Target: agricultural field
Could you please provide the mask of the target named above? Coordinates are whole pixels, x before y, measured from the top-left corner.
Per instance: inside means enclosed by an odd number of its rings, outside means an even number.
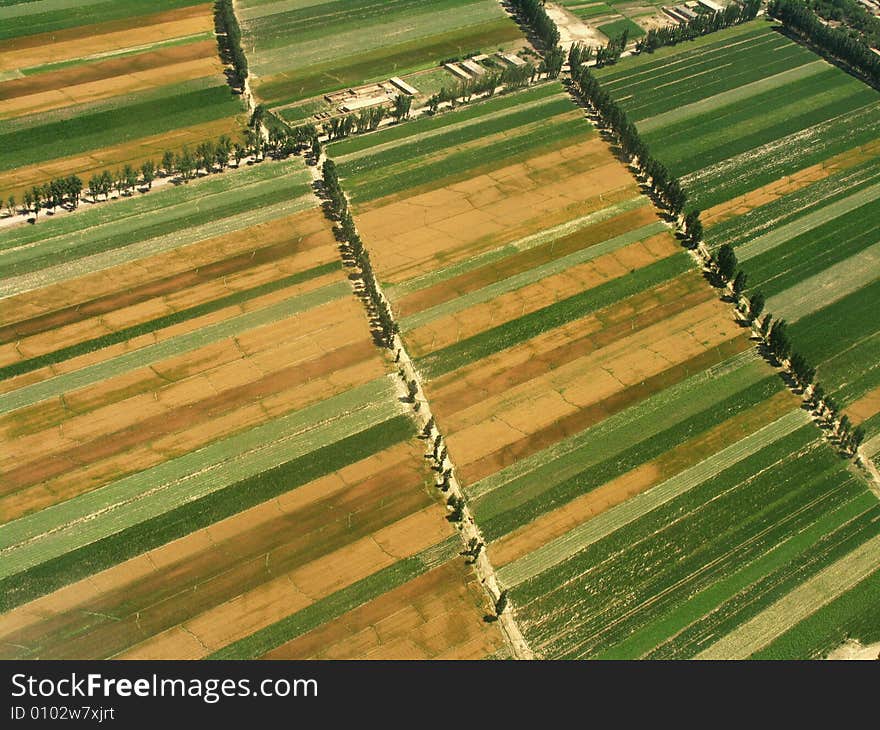
[[[692,206],[702,210],[706,244],[712,249],[730,243],[748,277],[747,295],[760,290],[767,298],[766,310],[789,321],[793,347],[817,367],[817,378],[856,424],[863,423],[869,438],[880,434],[880,322],[876,316],[880,276],[880,93],[781,34],[772,23],[760,20],[623,62],[596,73],[605,88],[615,95],[654,153],[682,180]]]
[[[392,364],[375,345],[365,313],[342,266],[337,241],[311,190],[311,177],[300,158],[254,165],[27,226],[11,227],[0,233],[0,432],[3,479],[0,491],[0,655],[4,658],[471,658],[508,655],[499,627],[482,619],[490,609],[479,581],[461,555],[462,541],[446,518],[415,425],[400,397]]]
[[[244,50],[248,54],[252,85],[258,98],[271,106],[281,106],[336,90],[436,66],[442,60],[481,50],[492,52],[500,48],[515,48],[525,44],[522,34],[496,0],[385,0],[343,0],[302,3],[283,0],[243,0],[236,5],[244,36]]]
[[[4,2],[0,8],[0,192],[6,197],[55,178],[75,174],[84,179],[109,167],[136,166],[147,159],[158,160],[166,148],[175,151],[236,131],[236,119],[243,111],[242,101],[228,87],[214,37],[213,3],[188,0],[164,0],[150,4],[146,14],[144,2],[80,2],[73,13],[69,3],[56,0],[35,0],[27,2]]]
[[[743,627],[789,595],[843,565],[861,566],[846,575],[857,581],[880,536],[880,505],[862,477],[834,452],[780,377],[759,355],[728,304],[719,300],[665,220],[641,192],[633,177],[557,83],[548,83],[332,145],[328,149],[352,203],[359,231],[425,387],[425,392],[501,585],[510,591],[516,620],[532,650],[544,658],[695,657],[728,637],[733,651],[759,652],[795,625],[778,620],[757,639]],[[855,586],[839,580],[813,598],[806,620]]]

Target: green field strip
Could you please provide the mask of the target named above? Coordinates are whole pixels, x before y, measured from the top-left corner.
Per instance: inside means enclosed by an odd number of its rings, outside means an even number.
[[[459,131],[479,125],[508,119],[513,112],[528,112],[530,116],[539,110],[570,109],[572,104],[563,94],[562,88],[556,83],[538,85],[535,89],[543,93],[537,94],[518,93],[497,96],[486,102],[479,102],[431,116],[424,116],[404,124],[394,125],[363,136],[346,138],[337,142],[331,142],[329,148],[338,166],[349,165],[354,161],[365,157],[399,151],[404,145],[417,144],[453,133],[447,140],[458,142],[463,141],[458,135]],[[568,103],[564,106],[556,103],[564,99]],[[445,149],[449,146],[444,144],[440,149]],[[494,104],[495,100],[505,104]],[[348,148],[348,152],[337,152]],[[554,116],[548,112],[547,117]]]
[[[0,41],[21,36],[38,34],[118,20],[153,12],[166,11],[200,4],[204,0],[161,0],[161,7],[145,8],[143,0],[106,0],[102,2],[75,2],[76,12],[71,12],[67,4],[49,0],[45,6],[42,2],[30,2],[22,8],[17,5],[0,9],[8,11],[8,15],[0,16],[4,21],[0,26]]]
[[[684,601],[690,596],[724,579],[743,565],[755,560],[851,497],[853,489],[852,480],[842,485],[836,483],[831,487],[821,483],[824,477],[808,477],[805,486],[789,483],[790,491],[781,495],[777,489],[771,489],[768,501],[758,501],[753,490],[722,494],[718,499],[728,502],[728,514],[719,513],[710,499],[705,512],[698,512],[691,516],[691,523],[699,518],[712,519],[714,533],[707,533],[705,542],[696,545],[681,534],[683,529],[698,530],[705,525],[681,523],[677,535],[669,535],[664,546],[645,545],[643,549],[666,549],[681,556],[678,566],[654,564],[659,580],[650,575],[646,584],[638,586],[638,596],[629,609],[610,617],[608,625],[597,624],[593,619],[585,640],[572,642],[552,640],[558,649],[553,653],[561,658],[586,658],[616,643],[629,634],[654,620],[655,616]],[[754,512],[743,511],[742,505],[729,504],[738,497],[749,496],[753,501]],[[567,632],[569,639],[581,639],[575,631]]]
[[[220,87],[217,77],[207,75],[107,98],[60,107],[10,118],[0,119],[0,138],[17,133],[35,132],[35,138],[40,139],[40,128],[65,123],[77,124],[80,119],[92,115],[99,115],[123,109],[129,105],[145,106],[149,104],[166,103],[185,94],[209,91]]]
[[[73,235],[78,234],[87,241],[92,234],[105,235],[105,231],[114,231],[114,236],[152,221],[183,203],[196,203],[200,200],[225,193],[242,193],[261,183],[283,177],[296,175],[307,188],[309,176],[301,159],[296,157],[279,162],[245,165],[240,169],[228,170],[222,174],[202,177],[183,185],[170,185],[155,190],[149,194],[105,201],[97,205],[80,205],[76,215],[45,217],[36,226],[16,226],[0,231],[0,249],[3,253],[32,244],[38,244],[68,236],[74,237],[68,243],[73,245],[81,240]],[[117,230],[112,225],[123,226]]]
[[[4,557],[0,578],[6,577],[210,495],[360,433],[396,417],[397,403],[389,397],[374,403],[357,402],[351,394],[328,399],[329,405],[312,406],[240,435],[227,438],[179,458],[126,478],[107,486],[0,527],[1,553]],[[252,446],[257,431],[278,433],[276,440]],[[220,445],[231,443],[240,449],[235,452],[218,454]],[[347,402],[354,402],[347,410],[334,410]],[[167,474],[177,474],[177,479],[169,480]],[[245,443],[252,448],[240,451]]]
[[[781,293],[769,298],[766,305],[768,311],[791,322],[795,322],[805,316],[832,304],[847,295],[880,278],[880,241],[857,254],[839,263],[830,266],[820,273],[805,279]]]
[[[148,518],[142,509],[142,519],[119,531],[109,531],[107,536],[60,554],[55,558],[44,560],[45,554],[36,556],[40,562],[29,569],[0,580],[0,611],[25,602],[236,514],[365,458],[415,435],[415,425],[407,415],[399,415],[292,460],[287,455],[281,464],[200,498],[190,495],[176,507],[169,506],[154,518]],[[58,544],[48,546],[54,550]],[[94,530],[89,536],[96,537]]]
[[[628,17],[622,17],[618,20],[616,20],[597,26],[598,30],[611,40],[618,39],[625,31],[628,35],[628,38],[638,38],[645,35],[644,29]]]
[[[458,126],[463,126],[497,116],[514,109],[520,109],[541,103],[548,98],[564,93],[558,81],[532,84],[527,88],[497,95],[488,99],[479,99],[467,105],[433,115],[424,115],[400,124],[383,127],[368,134],[351,136],[340,140],[335,140],[328,145],[334,159],[341,164],[348,159],[354,159],[363,152],[368,152],[414,136],[420,136]]]
[[[461,551],[461,540],[455,535],[417,554],[399,561],[324,598],[295,613],[217,651],[205,658],[229,660],[256,659],[278,647],[386,593],[455,558]]]
[[[385,292],[395,298],[407,295],[504,259],[509,256],[541,246],[610,219],[624,213],[650,205],[650,201],[645,197],[640,195],[632,198],[530,235],[454,264],[414,277],[403,282],[383,285]]]
[[[51,266],[47,268],[7,279],[0,279],[0,298],[41,288],[123,264],[150,258],[154,255],[176,249],[214,237],[248,229],[257,225],[288,216],[313,208],[316,202],[312,193],[272,204],[263,205],[239,214],[219,217],[201,225],[185,226],[178,231],[70,261],[63,265]]]
[[[663,146],[663,159],[673,174],[683,176],[762,146],[769,140],[777,140],[827,122],[834,122],[868,105],[874,105],[875,101],[864,87],[839,86],[808,100],[795,99],[790,105],[769,112],[767,107],[773,103],[772,99],[765,104],[731,109],[731,117],[718,120],[719,127],[712,128],[713,120],[701,119],[702,126],[686,132],[680,131],[676,139]],[[657,144],[656,136],[664,137],[664,129],[652,135],[647,135],[645,141],[649,145]]]
[[[784,225],[804,215],[848,197],[878,181],[880,177],[880,159],[876,157],[854,167],[842,170],[755,208],[743,214],[709,226],[704,239],[713,250],[726,243],[736,248],[739,255],[743,245],[773,229]]]
[[[851,212],[880,198],[880,182],[804,215],[788,223],[775,228],[737,247],[736,252],[738,260],[745,261],[765,253],[792,239]]]
[[[347,281],[340,281],[301,295],[252,312],[248,312],[154,344],[145,346],[110,359],[5,393],[0,395],[0,413],[7,413],[55,396],[105,380],[134,369],[144,367],[162,360],[188,352],[246,331],[270,324],[346,296],[351,296],[351,287]]]
[[[460,312],[472,306],[489,301],[505,294],[539,282],[548,277],[565,272],[575,266],[585,263],[661,232],[669,230],[666,224],[661,221],[657,221],[634,230],[580,250],[515,275],[506,278],[459,297],[449,302],[445,302],[400,319],[399,323],[402,330],[413,330],[439,318]]]
[[[877,607],[880,603],[880,568],[859,583],[784,633],[750,658],[755,659],[788,659],[819,658],[846,641],[854,639],[865,645],[869,645],[880,641],[877,618]]]
[[[707,56],[688,63],[665,67],[662,71],[610,89],[619,100],[630,118],[636,122],[712,95],[720,93],[785,70],[799,66],[808,61],[814,60],[815,56],[781,36],[766,36],[758,42],[743,45],[712,57]]]
[[[521,41],[522,36],[517,26],[506,16],[487,22],[392,45],[386,44],[373,50],[352,56],[346,56],[303,68],[291,69],[270,77],[257,86],[256,93],[263,100],[274,105],[284,105],[362,83],[386,81],[391,74],[402,76],[421,70],[435,68],[439,59],[483,49],[489,51]]]
[[[508,348],[618,302],[679,275],[691,268],[693,261],[684,253],[679,253],[639,269],[633,273],[628,274],[550,305],[512,321],[485,331],[415,360],[416,367],[429,378],[453,371],[475,361]]]
[[[572,100],[566,96],[560,94],[547,99],[541,99],[541,103],[524,109],[517,107],[507,113],[479,118],[467,126],[440,129],[430,136],[409,137],[392,145],[382,145],[381,149],[373,148],[364,151],[340,165],[339,171],[340,177],[355,182],[359,179],[372,176],[393,177],[410,169],[422,159],[433,161],[435,157],[462,150],[468,150],[474,158],[478,155],[477,151],[469,148],[473,143],[492,144],[493,138],[506,133],[516,135],[530,131],[527,125],[550,122],[555,117],[571,113],[573,109]]]
[[[776,35],[770,25],[760,19],[704,35],[692,41],[659,48],[649,54],[641,54],[622,58],[615,64],[595,71],[603,86],[611,87],[618,82],[629,83],[633,78],[650,75],[666,67],[684,64],[694,60],[698,61],[711,57],[716,53],[725,53],[743,44],[752,44],[763,37],[767,38]]]
[[[284,161],[246,166],[217,175],[206,176],[181,185],[170,185],[145,195],[113,200],[90,206],[82,204],[75,216],[45,217],[36,226],[17,226],[0,231],[0,251],[5,252],[32,244],[42,245],[46,242],[75,234],[82,236],[105,235],[106,230],[118,235],[142,225],[141,221],[152,222],[155,218],[182,203],[194,203],[224,193],[239,194],[262,182],[290,176],[293,182],[300,181],[305,187],[310,178],[300,157]],[[80,239],[71,239],[67,243],[72,245]],[[117,224],[124,227],[117,229],[110,227]]]
[[[375,169],[361,176],[349,178],[345,183],[351,199],[354,203],[374,200],[423,186],[435,189],[459,180],[471,177],[485,169],[496,169],[538,154],[543,150],[550,151],[569,144],[571,140],[585,140],[592,133],[579,115],[550,124],[537,122],[529,126],[511,130],[509,134],[477,149],[464,149],[453,152],[435,162],[422,161],[421,165],[397,168],[394,174],[383,168],[383,175],[377,175]]]
[[[243,30],[252,42],[255,52],[249,54],[249,65],[255,74],[265,77],[284,69],[303,68],[329,62],[343,65],[347,59],[380,49],[391,41],[396,45],[421,41],[429,43],[431,36],[459,32],[470,26],[477,26],[502,19],[502,11],[495,0],[433,0],[428,7],[422,0],[393,0],[390,4],[366,1],[344,3],[345,11],[340,14],[341,4],[331,3],[329,13],[320,12],[328,3],[271,15],[245,22]]]
[[[65,501],[0,526],[0,554],[5,554],[16,547],[49,534],[69,524],[80,522],[90,515],[101,514],[117,505],[135,501],[161,487],[177,484],[189,479],[198,482],[212,470],[229,483],[254,475],[245,457],[266,448],[274,449],[277,458],[282,458],[286,440],[325,424],[330,424],[343,414],[361,413],[358,417],[379,420],[396,415],[393,386],[387,378],[381,377],[320,402],[227,437]],[[239,472],[227,467],[230,461],[236,461]]]
[[[473,506],[476,519],[480,520],[483,534],[489,540],[494,540],[530,523],[557,506],[565,504],[662,455],[674,446],[681,444],[758,404],[779,392],[781,386],[777,378],[770,376],[750,387],[687,418],[680,418],[676,415],[643,425],[644,431],[640,433],[614,434],[622,441],[612,440],[603,453],[594,454],[591,463],[580,465],[571,476],[561,481],[553,475],[544,482],[526,479],[507,487],[503,492],[495,491]]]
[[[18,276],[114,249],[122,249],[129,245],[206,225],[208,230],[221,219],[244,213],[253,212],[256,208],[281,204],[297,199],[297,205],[304,205],[311,195],[304,187],[301,176],[294,176],[289,187],[276,180],[270,180],[239,190],[197,199],[195,207],[188,201],[152,214],[126,218],[97,230],[81,231],[75,236],[62,236],[10,250],[4,250],[0,257],[0,272],[4,278]]]
[[[876,312],[880,294],[880,279],[838,300],[826,307],[803,317],[791,326],[790,330],[792,342],[796,344],[798,350],[811,362],[819,365],[819,378],[824,382],[827,378],[827,372],[823,371],[822,365],[832,358],[838,356],[868,340],[876,338],[877,330]]]
[[[574,114],[571,100],[563,96],[554,96],[538,106],[522,110],[518,108],[505,115],[494,116],[487,120],[483,118],[464,128],[445,129],[427,139],[411,138],[381,152],[366,151],[357,158],[341,165],[338,173],[349,187],[356,187],[365,181],[374,182],[384,179],[395,180],[400,177],[414,185],[410,178],[415,179],[414,172],[422,165],[439,165],[442,170],[447,159],[456,157],[473,165],[485,164],[480,158],[483,150],[500,149],[498,144],[506,140],[508,144],[521,137],[528,139],[544,125],[565,125],[565,117]],[[591,134],[590,128],[582,128],[581,133],[585,138]],[[485,159],[492,160],[492,155],[482,154]]]
[[[794,286],[848,260],[852,260],[869,249],[880,240],[880,198],[847,215],[824,224],[760,256],[749,259],[744,268],[749,278],[745,293],[750,294],[758,288],[770,300]],[[840,284],[845,294],[852,290],[852,286],[847,290],[847,275]]]
[[[786,631],[856,585],[877,570],[880,551],[880,535],[865,542],[853,551],[796,588],[787,595],[741,626],[698,654],[696,659],[745,659],[759,651]]]
[[[241,101],[233,96],[228,86],[224,84],[193,91],[188,91],[164,98],[136,103],[11,131],[3,131],[9,122],[0,123],[0,172],[83,153],[182,128],[214,121],[226,117],[231,119],[242,112]],[[221,83],[221,79],[207,78],[214,83]]]
[[[558,565],[513,589],[519,619],[533,647],[556,658],[580,658],[608,648],[671,608],[777,546],[781,541],[849,500],[861,487],[845,474],[845,464],[818,439],[815,428],[805,426],[680,496],[619,529]]]
[[[683,176],[681,182],[689,193],[692,205],[705,209],[748,192],[792,173],[828,159],[834,155],[875,140],[880,136],[880,123],[875,104],[868,104],[861,108],[771,141],[750,150],[746,150],[727,159]]]
[[[268,282],[253,288],[244,290],[132,326],[70,346],[0,368],[0,380],[6,379],[107,347],[233,306],[239,305],[257,298],[313,279],[340,270],[340,263],[335,261]]]
[[[498,569],[496,574],[503,585],[512,587],[532,578],[560,563],[611,533],[724,471],[730,467],[798,429],[812,419],[807,412],[797,409],[739,441],[723,449],[707,459],[654,487],[627,500],[519,559]]]
[[[206,40],[213,38],[214,34],[210,32],[204,32],[175,38],[93,54],[87,56],[20,69],[17,73],[21,76],[28,76],[55,71],[70,67],[87,65],[107,60],[131,56],[155,51],[160,49],[183,45]],[[0,72],[0,80],[5,80],[2,72]]]
[[[753,96],[777,89],[794,81],[810,77],[829,69],[829,65],[822,59],[816,60],[708,97],[699,100],[651,117],[640,120],[638,125],[640,133],[645,134],[671,124],[683,121],[695,116],[715,112],[720,108],[740,102]]]
[[[863,492],[785,540],[738,571],[703,590],[612,647],[595,655],[595,659],[667,658],[684,633],[723,607],[726,602],[735,600],[752,589],[755,584],[782,569],[811,549],[814,545],[839,528],[876,508],[876,499],[871,495]]]
[[[871,494],[863,493],[809,527],[799,531],[782,543],[783,549],[794,543],[802,549],[786,563],[780,566],[776,548],[755,562],[761,564],[767,562],[766,557],[777,558],[772,569],[759,576],[750,585],[744,586],[734,595],[729,596],[719,605],[649,655],[648,658],[689,659],[709,642],[732,631],[784,595],[857,547],[880,531],[880,508]],[[815,528],[819,523],[828,527],[828,516],[840,519],[840,512],[849,518],[845,523],[832,526],[823,533]],[[812,544],[806,541],[807,534],[812,538]],[[856,513],[857,507],[862,505],[862,512]],[[718,585],[731,582],[727,579]]]
[[[497,490],[526,479],[540,484],[549,479],[562,480],[574,475],[586,465],[585,456],[592,453],[594,461],[604,455],[604,447],[598,450],[593,446],[597,442],[620,443],[619,449],[625,448],[627,436],[643,434],[644,425],[670,417],[684,419],[696,414],[707,406],[729,397],[767,377],[767,371],[755,350],[749,349],[715,366],[704,370],[651,396],[643,401],[605,419],[596,425],[517,462],[465,488],[466,495],[474,502]],[[654,428],[662,429],[662,422]],[[624,435],[619,438],[615,436],[618,432]]]

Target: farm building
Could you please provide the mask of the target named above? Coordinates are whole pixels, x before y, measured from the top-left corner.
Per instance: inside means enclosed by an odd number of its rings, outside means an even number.
[[[485,69],[477,63],[472,60],[466,60],[461,62],[461,66],[466,70],[474,76],[478,76],[485,73]]]
[[[722,12],[724,9],[724,7],[713,0],[699,0],[699,4],[711,11],[716,12]]]
[[[498,52],[496,55],[501,59],[510,65],[519,67],[526,65],[526,62],[517,56],[513,54]]]
[[[418,94],[418,90],[398,77],[394,76],[389,79],[390,83],[405,93],[411,96]]]
[[[444,68],[451,72],[455,76],[463,80],[470,80],[470,75],[465,71],[461,67],[454,63],[444,63]]]

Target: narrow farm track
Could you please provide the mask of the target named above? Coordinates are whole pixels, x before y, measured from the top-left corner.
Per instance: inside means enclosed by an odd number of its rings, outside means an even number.
[[[391,349],[394,350],[399,376],[398,387],[401,394],[407,394],[409,383],[416,383],[416,390],[412,399],[413,413],[423,430],[435,420],[423,387],[422,378],[409,355],[401,335],[395,335]],[[533,659],[534,655],[517,625],[511,608],[501,612],[497,618],[515,659]],[[472,564],[492,605],[496,604],[501,594],[501,590],[494,568],[485,551],[481,550]],[[463,515],[458,532],[463,546],[467,549],[471,539],[484,544],[483,537],[475,520],[465,502]],[[464,492],[456,476],[456,467],[449,455],[437,465],[439,471],[449,470],[449,492],[464,502]],[[320,170],[326,160],[326,153],[322,152],[321,157],[309,168],[314,182],[323,185]],[[436,424],[430,435],[436,431],[441,445],[444,439]],[[383,300],[385,296],[377,281],[376,286]]]

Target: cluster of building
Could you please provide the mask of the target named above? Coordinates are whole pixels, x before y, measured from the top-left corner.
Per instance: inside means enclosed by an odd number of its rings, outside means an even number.
[[[677,22],[688,22],[696,18],[700,13],[699,8],[713,12],[724,11],[724,6],[712,0],[695,0],[674,6],[662,6],[660,10]]]
[[[479,62],[484,61],[490,57],[486,54],[480,54],[459,62],[450,62],[443,65],[445,69],[461,80],[469,81],[482,75],[487,71]],[[522,58],[511,53],[497,52],[495,55],[504,63],[510,66],[520,67],[527,64]]]
[[[412,96],[417,94],[418,90],[398,77],[392,77],[386,82],[376,83],[347,89],[325,95],[325,100],[342,112],[347,113],[356,112],[366,108],[391,102],[400,93]],[[330,116],[330,112],[325,112],[326,116]]]

